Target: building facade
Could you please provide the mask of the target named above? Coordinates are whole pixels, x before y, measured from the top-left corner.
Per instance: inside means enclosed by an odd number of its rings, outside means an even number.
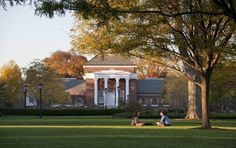
[[[138,101],[142,106],[160,107],[162,100],[161,95],[163,88],[164,79],[153,79],[137,80],[137,75],[136,71],[137,67],[132,60],[128,59],[128,58],[115,55],[111,55],[103,57],[99,56],[96,56],[83,66],[84,70],[84,79],[79,79],[71,78],[63,79],[64,85],[66,90],[71,96],[71,103],[75,106],[84,106],[90,108],[117,108],[127,103],[128,101],[133,100]]]
[[[137,81],[136,66],[130,59],[119,56],[111,55],[113,56],[108,56],[104,57],[96,56],[87,63],[84,67],[85,76],[84,78],[86,82],[86,106],[91,107],[117,108],[120,104],[125,102],[129,99],[137,98]]]

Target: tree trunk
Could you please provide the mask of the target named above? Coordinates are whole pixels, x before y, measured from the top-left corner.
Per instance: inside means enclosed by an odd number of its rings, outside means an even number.
[[[210,129],[211,127],[211,125],[209,117],[208,103],[209,101],[208,102],[209,98],[209,81],[211,81],[207,79],[209,78],[206,78],[202,77],[201,87],[201,91],[202,107],[202,128],[206,129]]]
[[[195,84],[197,88],[197,93],[196,91],[197,95],[197,99],[196,97],[197,102],[196,100],[197,112],[197,114],[201,120],[202,116],[202,112],[201,101],[201,87],[199,85]]]
[[[188,111],[186,116],[185,119],[199,119],[199,115],[197,113],[197,91],[196,84],[193,82],[189,80],[188,83]]]

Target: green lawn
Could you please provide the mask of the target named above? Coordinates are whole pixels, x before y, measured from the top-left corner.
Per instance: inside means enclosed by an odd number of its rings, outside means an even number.
[[[28,147],[33,148],[35,147],[52,148],[56,147],[61,148],[68,148],[72,147],[81,148],[87,147],[104,148],[127,148],[166,147],[194,147],[198,148],[213,147],[223,147],[225,148],[236,147],[236,120],[212,120],[214,130],[207,130],[195,129],[200,127],[200,121],[172,120],[174,126],[166,127],[147,126],[139,127],[133,127],[129,126],[130,122],[128,119],[121,119],[109,117],[44,117],[40,119],[37,117],[9,116],[0,118],[0,148],[21,148]],[[155,122],[155,119],[146,119],[145,122]]]

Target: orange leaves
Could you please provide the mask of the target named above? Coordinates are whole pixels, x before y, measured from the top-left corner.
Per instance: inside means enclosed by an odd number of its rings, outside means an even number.
[[[62,51],[56,51],[50,56],[52,57],[45,58],[44,62],[45,62],[46,65],[53,69],[62,77],[76,77],[78,78],[82,76],[83,74],[83,66],[87,61],[87,59],[85,57],[78,55],[74,53]]]

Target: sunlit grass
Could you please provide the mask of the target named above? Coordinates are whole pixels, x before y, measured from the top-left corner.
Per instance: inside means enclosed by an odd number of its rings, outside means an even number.
[[[136,129],[140,128],[145,129],[178,129],[195,129],[200,127],[198,126],[173,126],[167,127],[149,126],[136,127],[126,126],[96,126],[92,125],[88,126],[83,125],[81,126],[66,126],[48,125],[15,125],[2,125],[1,124],[0,129],[3,128],[58,128],[71,129],[75,128],[80,129],[86,128],[94,129],[92,128],[101,129]],[[211,128],[216,129],[235,130],[236,132],[236,127],[230,127],[218,126],[214,126]]]
[[[0,148],[22,148],[26,147],[35,148],[35,147],[52,148],[56,147],[61,148],[79,147],[114,148],[112,147],[119,148],[133,147],[137,148],[150,147],[179,147],[183,148],[192,147],[236,147],[236,120],[212,120],[213,130],[203,130],[199,129],[201,121],[197,120],[189,121],[181,119],[176,120],[172,118],[173,126],[167,127],[148,126],[136,127],[130,126],[130,119],[123,119],[113,118],[108,116],[104,117],[44,117],[40,119],[37,117],[8,116],[6,117],[0,118]],[[149,122],[153,123],[159,119],[143,119],[144,122]]]

